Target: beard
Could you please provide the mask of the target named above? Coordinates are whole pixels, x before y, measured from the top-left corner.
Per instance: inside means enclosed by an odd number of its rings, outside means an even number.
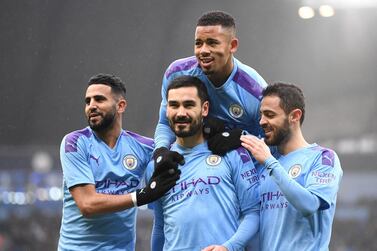
[[[292,134],[290,129],[288,120],[286,119],[281,127],[277,127],[276,130],[277,131],[268,138],[265,138],[265,142],[267,145],[278,146],[283,144],[289,140]]]
[[[188,137],[195,135],[198,131],[202,129],[202,125],[201,120],[202,122],[202,117],[196,118],[198,119],[193,119],[189,117],[175,117],[177,118],[169,119],[169,123],[170,127],[177,137],[183,138]],[[175,126],[175,123],[191,123],[187,126]]]
[[[201,68],[204,74],[208,77],[209,77],[214,74],[215,71],[212,69],[208,69],[203,67]]]
[[[97,114],[103,119],[94,124],[88,117],[88,123],[90,127],[93,131],[100,132],[104,131],[111,127],[115,119],[115,115],[116,115],[115,109],[104,115],[100,113]]]

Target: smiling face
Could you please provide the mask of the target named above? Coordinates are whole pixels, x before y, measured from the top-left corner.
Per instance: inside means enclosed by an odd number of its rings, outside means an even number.
[[[265,141],[267,145],[274,145],[278,146],[283,144],[291,138],[292,132],[290,123],[288,119],[288,116],[285,112],[280,105],[280,98],[276,96],[267,96],[262,99],[261,104],[260,110],[261,114],[260,124],[263,129],[265,133]]]
[[[167,98],[168,100],[167,109],[166,111],[170,126],[178,138],[179,137],[184,138],[193,136],[198,135],[202,133],[202,121],[204,116],[207,116],[208,112],[208,101],[204,101],[203,105],[198,95],[197,89],[194,87],[180,87],[182,88],[173,89],[169,90]]]
[[[109,129],[114,123],[117,117],[116,116],[119,111],[119,102],[125,102],[125,100],[120,101],[119,99],[114,97],[113,93],[111,91],[111,87],[106,85],[100,84],[93,84],[88,87],[86,92],[85,99],[85,112],[90,128],[96,131],[103,131]]]
[[[209,78],[212,81],[222,80],[227,78],[232,71],[233,67],[232,54],[235,53],[238,47],[238,40],[234,36],[233,31],[229,28],[224,28],[220,25],[215,25],[211,26],[197,26],[195,34],[195,43],[194,52],[199,64],[203,71]]]

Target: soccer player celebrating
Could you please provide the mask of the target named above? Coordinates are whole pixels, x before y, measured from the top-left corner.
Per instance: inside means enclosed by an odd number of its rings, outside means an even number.
[[[149,184],[142,189],[138,188],[147,165],[150,160],[153,147],[152,140],[122,129],[122,115],[126,108],[125,87],[121,80],[114,76],[106,74],[99,74],[90,78],[85,97],[85,113],[88,121],[89,127],[69,133],[63,138],[60,151],[60,155],[63,172],[64,193],[62,222],[58,247],[59,251],[69,250],[86,251],[94,250],[133,251],[135,244],[136,206],[146,204],[160,197],[176,184],[180,172],[176,165],[157,165]],[[177,157],[176,162],[181,161]]]
[[[237,60],[233,55],[237,50],[239,44],[236,34],[235,19],[230,15],[221,11],[212,11],[202,15],[197,22],[195,34],[194,56],[176,60],[169,66],[164,75],[162,85],[162,99],[158,124],[155,133],[155,139],[156,149],[154,153],[154,159],[163,154],[170,156],[167,153],[171,143],[175,140],[175,136],[169,125],[166,115],[166,91],[171,80],[182,75],[189,75],[198,77],[206,86],[210,98],[211,106],[209,114],[212,119],[208,119],[205,132],[208,138],[208,144],[213,153],[222,155],[231,149],[241,146],[240,137],[243,129],[254,135],[259,135],[262,131],[258,123],[261,92],[267,85],[263,78],[253,69]],[[225,134],[221,134],[225,130],[229,131]]]
[[[251,135],[241,136],[242,145],[264,166],[260,175],[260,198],[261,202],[260,223],[260,250],[294,250],[317,251],[328,250],[335,210],[337,193],[343,173],[338,157],[334,151],[315,144],[308,144],[303,135],[301,129],[305,113],[305,103],[302,91],[296,85],[281,83],[277,83],[267,87],[263,92],[263,97],[260,110],[261,114],[260,124],[265,131],[265,139],[260,139]],[[279,156],[273,158],[267,145],[273,145],[277,146]]]
[[[198,78],[191,76],[181,76],[172,80],[166,91],[167,107],[166,111],[170,126],[176,136],[176,140],[171,149],[184,156],[185,164],[180,168],[181,176],[176,185],[164,196],[150,205],[154,210],[154,224],[152,236],[152,251],[167,250],[193,251],[191,250],[222,251],[243,250],[253,236],[257,233],[259,225],[259,201],[257,172],[247,151],[241,147],[228,153],[223,157],[213,154],[208,148],[203,133],[203,119],[208,115],[209,109],[208,95],[205,86]],[[151,173],[155,167],[151,162],[147,169],[147,173]]]

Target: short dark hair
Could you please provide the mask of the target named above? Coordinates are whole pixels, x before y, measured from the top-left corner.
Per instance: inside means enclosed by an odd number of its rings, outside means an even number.
[[[187,75],[183,75],[173,79],[169,84],[169,85],[166,92],[166,99],[168,96],[168,94],[171,89],[176,89],[184,87],[194,87],[197,89],[198,95],[202,103],[209,100],[208,93],[206,88],[204,84],[199,78],[192,76]]]
[[[205,13],[199,18],[197,22],[197,26],[208,26],[221,25],[222,27],[235,29],[236,27],[235,23],[235,19],[229,14],[223,11],[210,11]]]
[[[266,89],[262,92],[263,98],[267,96],[276,96],[280,98],[280,105],[287,115],[289,113],[295,109],[299,109],[303,112],[300,120],[300,124],[302,124],[304,120],[305,114],[305,98],[303,93],[301,89],[297,86],[289,83],[278,82],[268,85]]]
[[[120,78],[114,75],[108,74],[100,73],[93,76],[89,79],[88,86],[95,84],[101,84],[105,85],[110,86],[113,93],[117,95],[120,95],[125,98],[126,96],[126,88],[124,84]]]

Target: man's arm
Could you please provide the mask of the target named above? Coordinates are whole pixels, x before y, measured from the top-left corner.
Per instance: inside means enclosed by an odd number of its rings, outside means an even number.
[[[82,214],[86,217],[101,213],[106,213],[124,210],[135,206],[141,206],[152,202],[161,197],[174,186],[179,178],[181,171],[177,168],[171,168],[167,169],[164,167],[160,167],[155,170],[148,184],[143,189],[138,189],[130,194],[122,195],[113,195],[97,193],[94,185],[90,184],[78,185],[69,189],[76,203]]]
[[[88,217],[94,214],[118,211],[133,207],[132,199],[129,194],[123,195],[110,195],[100,194],[96,192],[93,172],[87,159],[87,150],[85,142],[80,137],[73,142],[72,141],[73,137],[70,135],[63,138],[60,149],[60,156],[65,183],[82,214],[86,217]],[[75,144],[76,148],[71,148],[71,144]]]
[[[241,214],[243,218],[236,232],[228,241],[223,244],[229,251],[234,250],[240,250],[246,247],[259,229],[260,200],[259,191],[259,186],[258,173],[247,150],[241,147],[226,156],[231,156],[232,170],[232,175],[236,193],[239,203]]]
[[[163,227],[164,223],[162,209],[159,200],[156,201],[148,204],[148,209],[154,210],[153,211],[154,218],[153,222],[153,226],[151,236],[151,243],[150,241],[151,249],[153,251],[161,251],[163,250],[164,240],[164,234]],[[144,178],[145,178],[146,183],[148,183],[154,171],[154,164],[152,160],[147,167]]]
[[[163,100],[161,103],[158,124],[157,124],[154,136],[155,145],[155,149],[162,148],[160,147],[170,148],[170,145],[174,142],[175,138],[174,132],[171,129],[169,125],[168,121],[166,117],[166,103],[165,105]]]
[[[242,220],[236,232],[229,240],[225,242],[225,243],[221,245],[225,247],[230,251],[237,250],[242,250],[242,248],[245,248],[255,234],[258,232],[259,228],[259,210],[255,210],[247,213]]]
[[[243,250],[249,243],[259,229],[259,216],[260,212],[259,191],[259,184],[257,171],[254,166],[253,162],[247,150],[243,148],[239,148],[237,151],[233,151],[224,156],[231,169],[232,181],[234,185],[242,219],[236,231],[230,239],[220,245],[215,245],[207,247],[204,251],[215,251],[226,250],[230,251],[239,250]]]
[[[83,216],[88,217],[97,214],[103,213],[107,213],[119,211],[134,207],[134,205],[130,194],[120,195],[115,195],[103,194],[97,193],[94,184],[81,184],[73,187],[69,189],[79,209]]]
[[[252,135],[246,135],[241,137],[242,145],[251,152],[252,155],[256,158],[258,162],[265,166],[274,180],[280,188],[287,200],[299,211],[305,216],[312,214],[320,208],[321,200],[315,195],[302,186],[288,175],[284,168],[280,164],[271,154],[269,147],[265,143],[263,139],[260,139]]]
[[[76,147],[73,152],[67,145],[70,140],[65,137],[62,142],[60,150],[60,154],[65,182],[78,207],[84,216],[90,216],[94,214],[111,212],[123,210],[135,206],[140,206],[151,202],[163,196],[170,188],[174,186],[179,177],[180,173],[178,166],[160,165],[155,169],[149,182],[143,189],[138,189],[134,192],[130,194],[120,195],[101,194],[96,192],[94,178],[90,164],[88,163],[85,143],[80,140],[75,141]]]
[[[151,251],[162,251],[163,249],[165,239],[164,234],[164,222],[163,218],[162,209],[159,203],[158,202],[154,202],[153,204],[154,216],[153,226],[152,230],[151,241]]]
[[[162,99],[159,112],[159,119],[158,123],[156,127],[154,138],[155,144],[155,149],[157,149],[161,147],[165,147],[169,149],[171,144],[175,141],[175,137],[174,133],[170,128],[168,120],[166,116],[166,106],[167,102],[166,97],[166,91],[170,80],[166,78],[166,73],[165,73],[163,78],[161,91],[161,95]]]
[[[290,177],[286,171],[275,158],[271,156],[271,157],[266,160],[264,165],[269,171],[272,178],[280,188],[287,200],[304,216],[308,216],[312,214],[318,210],[321,204],[321,199],[302,186],[292,178]]]

